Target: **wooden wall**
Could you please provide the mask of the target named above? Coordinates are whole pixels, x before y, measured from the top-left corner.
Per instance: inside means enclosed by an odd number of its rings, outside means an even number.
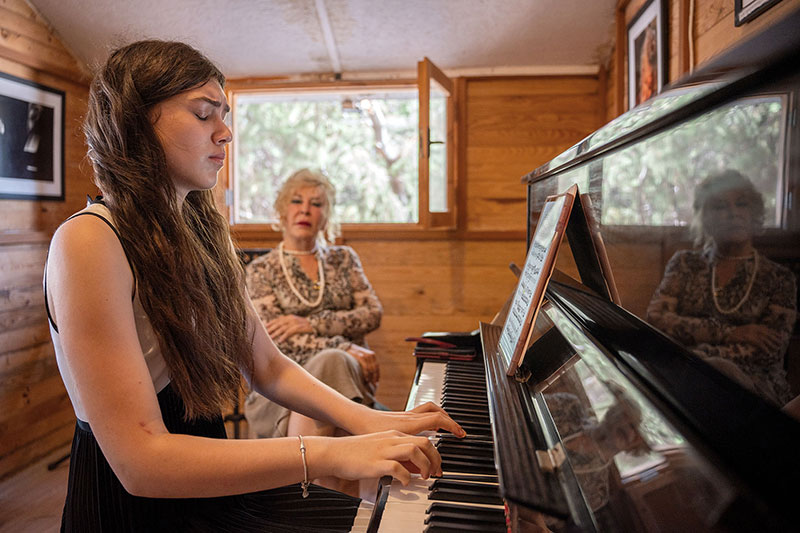
[[[0,5],[0,71],[65,91],[65,201],[0,200],[0,349],[0,479],[69,441],[74,425],[74,416],[57,369],[45,314],[41,283],[46,250],[50,237],[60,221],[83,205],[85,194],[93,192],[88,164],[84,161],[85,147],[79,128],[87,97],[87,84],[76,62],[23,0],[1,0]]]
[[[669,62],[667,83],[676,81],[697,66],[707,61],[732,45],[765,28],[800,7],[800,0],[783,0],[756,18],[738,27],[734,25],[734,2],[730,0],[662,0],[668,2],[668,32]],[[617,28],[617,40],[608,65],[608,82],[606,104],[606,122],[627,111],[627,65],[625,61],[625,51],[627,44],[625,29],[647,0],[617,0],[617,21],[622,23]],[[618,64],[622,64],[622,72],[618,72]]]
[[[434,239],[399,239],[379,234],[343,241],[358,250],[368,275],[386,307],[382,328],[370,336],[369,343],[379,354],[383,371],[378,397],[393,408],[402,408],[415,366],[404,338],[428,330],[470,330],[494,315],[515,285],[508,263],[525,261],[525,190],[518,178],[555,155],[618,114],[615,84],[615,59],[599,76],[459,79],[458,230]],[[60,202],[0,200],[0,453],[0,479],[69,441],[75,419],[57,372],[48,333],[40,284],[47,243],[57,224],[84,204],[84,195],[95,193],[79,127],[87,96],[87,82],[81,70],[55,36],[23,0],[0,0],[0,71],[66,91],[66,201]],[[696,0],[696,59],[698,63],[755,29],[769,23],[800,0],[786,0],[752,23],[734,30],[732,19],[732,3],[728,0]],[[624,18],[631,19],[639,1],[622,6]],[[240,244],[270,246],[276,242],[253,241]],[[670,0],[670,8],[687,0]]]

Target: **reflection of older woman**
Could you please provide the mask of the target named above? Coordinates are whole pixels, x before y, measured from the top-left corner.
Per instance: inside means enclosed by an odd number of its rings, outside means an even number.
[[[544,397],[562,440],[566,452],[586,498],[592,510],[596,511],[609,501],[611,487],[609,483],[610,473],[616,470],[612,460],[618,453],[629,452],[639,456],[649,450],[639,431],[642,415],[638,405],[630,399],[619,385],[608,382],[604,384],[615,400],[609,407],[603,419],[598,423],[589,409],[583,405],[576,394],[569,392],[544,393]]]
[[[753,249],[752,236],[760,229],[764,216],[763,199],[749,180],[735,170],[708,177],[695,190],[694,210],[699,224],[697,244],[704,244],[702,250],[679,251],[669,261],[662,281],[648,307],[647,314],[649,321],[687,346],[729,375],[776,404],[783,405],[791,396],[783,365],[783,359],[796,318],[796,283],[793,275],[788,269],[769,260]]]
[[[323,234],[328,229],[328,236],[332,238],[334,230],[330,221],[334,200],[334,188],[324,176],[304,169],[292,175],[280,190],[275,204],[284,238],[277,248],[250,263],[247,268],[248,291],[270,335],[284,354],[288,355],[325,383],[346,396],[371,406],[375,403],[373,393],[379,377],[379,369],[374,352],[365,348],[365,335],[379,326],[382,313],[381,304],[364,274],[359,258],[348,246],[326,246]],[[251,392],[245,405],[245,412],[252,436],[266,437],[292,435],[334,435],[336,428],[324,426],[320,423],[268,401],[260,395]]]

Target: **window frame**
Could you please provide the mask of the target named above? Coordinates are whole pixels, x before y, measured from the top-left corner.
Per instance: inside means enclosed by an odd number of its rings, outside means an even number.
[[[419,217],[417,223],[341,223],[342,237],[348,240],[357,240],[374,238],[389,239],[418,239],[441,238],[455,230],[455,156],[454,135],[455,125],[454,114],[455,110],[453,86],[451,81],[448,100],[447,177],[448,213],[430,213],[428,203],[427,166],[423,182],[422,171],[418,168],[418,187]],[[417,89],[420,98],[422,80],[410,78],[346,81],[295,82],[280,78],[276,79],[229,79],[224,90],[231,109],[235,109],[237,96],[255,93],[294,93],[364,89]],[[220,210],[229,222],[233,236],[239,241],[250,242],[281,240],[280,232],[273,229],[271,223],[234,223],[234,191],[233,171],[235,163],[234,139],[227,149],[228,153],[225,163],[218,176],[217,195]],[[232,110],[230,128],[235,129],[235,114]],[[423,146],[421,130],[418,124],[419,147]]]

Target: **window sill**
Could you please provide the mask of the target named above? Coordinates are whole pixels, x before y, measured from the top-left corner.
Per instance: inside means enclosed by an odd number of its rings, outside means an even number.
[[[525,230],[485,230],[477,231],[436,228],[426,228],[417,224],[344,224],[342,228],[342,236],[338,238],[336,242],[365,241],[369,240],[394,241],[435,240],[496,240],[523,241],[527,238]],[[253,243],[276,242],[281,240],[281,232],[273,230],[269,224],[239,224],[231,227],[232,236],[237,243]]]

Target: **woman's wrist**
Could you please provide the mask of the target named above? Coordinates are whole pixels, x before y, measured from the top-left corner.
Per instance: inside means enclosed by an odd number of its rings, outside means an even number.
[[[333,438],[329,437],[313,436],[304,436],[304,440],[306,451],[306,455],[305,459],[309,482],[319,478],[328,477],[334,475],[333,470],[334,461],[330,460],[330,446]]]
[[[372,432],[372,426],[369,422],[371,417],[380,412],[370,408],[360,403],[352,402],[352,406],[348,411],[348,419],[338,426],[352,435],[360,435]]]

